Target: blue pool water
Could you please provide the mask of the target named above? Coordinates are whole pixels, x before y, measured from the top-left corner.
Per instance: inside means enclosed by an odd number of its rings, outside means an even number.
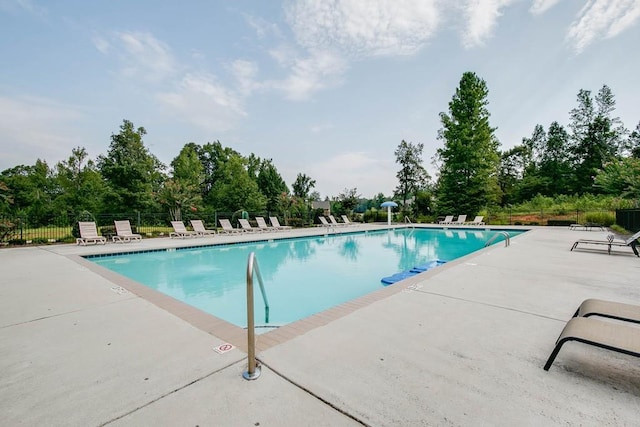
[[[91,261],[241,327],[246,327],[246,270],[248,255],[255,252],[264,282],[270,306],[269,325],[284,325],[369,293],[383,287],[382,278],[437,260],[450,261],[480,249],[497,231],[478,230],[394,229],[363,233],[340,234],[325,236],[145,252],[131,254],[90,257]],[[256,281],[256,325],[265,325],[262,299]],[[520,232],[509,231],[512,236]]]

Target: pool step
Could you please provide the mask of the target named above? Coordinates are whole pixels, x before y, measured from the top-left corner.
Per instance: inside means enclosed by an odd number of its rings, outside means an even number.
[[[447,262],[447,261],[442,260],[434,260],[422,265],[416,266],[409,270],[393,274],[393,275],[382,278],[381,282],[386,286],[408,278],[429,270],[433,268],[437,267]]]

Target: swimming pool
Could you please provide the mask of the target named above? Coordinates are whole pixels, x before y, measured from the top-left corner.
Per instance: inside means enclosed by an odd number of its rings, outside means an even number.
[[[384,287],[381,278],[436,260],[450,261],[480,249],[497,232],[490,230],[451,230],[407,228],[353,233],[207,246],[94,257],[86,257],[93,262],[240,327],[246,327],[246,267],[248,255],[252,252],[256,254],[270,305],[268,325],[266,324],[262,298],[256,288],[256,325],[265,326],[280,326],[314,314]],[[509,234],[513,236],[522,232],[509,230]]]

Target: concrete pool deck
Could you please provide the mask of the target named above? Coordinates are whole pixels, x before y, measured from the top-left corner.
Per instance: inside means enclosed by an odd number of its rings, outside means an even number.
[[[258,337],[262,376],[253,382],[242,379],[248,357],[241,345],[221,355],[213,350],[230,339],[216,335],[216,321],[206,329],[166,310],[77,261],[78,255],[194,245],[253,238],[249,236],[222,236],[189,240],[147,239],[140,243],[81,247],[69,245],[0,249],[0,425],[53,426],[197,426],[271,426],[542,425],[637,425],[640,412],[640,365],[637,358],[577,343],[566,343],[548,373],[541,369],[564,325],[584,298],[600,298],[640,305],[640,261],[629,248],[615,248],[609,256],[603,246],[568,251],[578,238],[604,239],[608,232],[536,227],[511,240],[511,245],[497,244],[410,280],[386,288],[363,303],[350,303],[345,311],[312,325],[301,324],[299,334],[270,342],[270,333]],[[291,231],[298,236],[318,230]]]

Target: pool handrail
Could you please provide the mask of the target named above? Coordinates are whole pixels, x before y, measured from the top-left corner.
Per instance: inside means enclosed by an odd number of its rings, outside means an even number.
[[[501,235],[505,236],[505,247],[509,246],[510,244],[510,237],[508,233],[509,232],[499,230],[485,243],[484,247],[487,247]]]
[[[269,304],[255,253],[251,252],[248,257],[247,268],[247,322],[248,356],[248,366],[247,371],[243,373],[243,377],[248,380],[253,380],[258,378],[261,372],[260,365],[256,362],[255,351],[255,330],[253,284],[254,273],[258,280],[265,307],[265,322],[269,323]]]

